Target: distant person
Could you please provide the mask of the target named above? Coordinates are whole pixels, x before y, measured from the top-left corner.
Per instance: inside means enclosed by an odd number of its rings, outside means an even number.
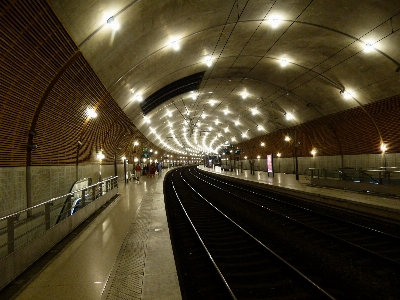
[[[157,164],[159,165],[157,166],[158,168],[158,175],[160,175],[162,170],[162,163],[161,162]]]
[[[155,164],[153,163],[150,167],[150,176],[151,178],[155,176],[156,168]]]
[[[255,164],[255,160],[253,159],[252,159],[249,161],[250,165],[250,170],[251,174],[255,174],[254,169]]]
[[[135,175],[136,181],[139,185],[140,182],[141,168],[139,164],[137,164],[135,168]]]

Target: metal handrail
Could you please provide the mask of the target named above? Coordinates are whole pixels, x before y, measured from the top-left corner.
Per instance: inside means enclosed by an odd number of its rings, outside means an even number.
[[[77,205],[72,206],[71,201],[64,201],[60,204],[55,202],[66,198],[70,200],[77,193],[82,193],[82,197],[80,205],[83,207],[96,200],[99,196],[103,195],[118,186],[118,176],[114,176],[105,179],[97,183],[71,192],[64,195],[52,198],[44,202],[8,215],[0,218],[1,225],[0,232],[0,259],[5,256],[13,252],[39,235],[48,230],[57,224],[55,221],[60,215],[65,214],[65,218],[72,216],[71,208],[80,207]],[[40,208],[33,214],[29,215],[27,212]],[[66,211],[57,211],[60,207],[67,208]],[[19,220],[21,214],[27,213],[22,220]],[[102,188],[105,183],[105,189]]]
[[[7,219],[11,217],[18,216],[23,213],[28,212],[28,211],[39,207],[46,204],[51,203],[59,199],[64,198],[68,196],[72,196],[75,193],[80,192],[104,183],[111,180],[116,179],[119,177],[117,176],[113,176],[115,177],[110,177],[104,180],[92,185],[85,187],[57,197],[51,198],[51,199],[36,205],[30,207],[11,214],[0,218],[0,222]]]

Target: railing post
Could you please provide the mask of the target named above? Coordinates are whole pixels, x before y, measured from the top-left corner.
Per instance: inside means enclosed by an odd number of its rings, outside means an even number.
[[[45,206],[45,229],[48,230],[50,229],[50,208],[52,205],[52,203],[46,203]]]
[[[99,191],[101,197],[103,193],[103,184],[101,181],[99,184]]]
[[[71,212],[72,206],[71,195],[68,195],[67,198],[66,211],[67,209],[67,217],[72,215]]]
[[[106,180],[105,182],[106,186],[106,193],[109,192],[109,188],[110,180]]]
[[[91,191],[92,189],[92,198],[93,196],[92,200],[93,202],[96,198],[96,186],[94,186],[96,185],[92,186]]]
[[[14,250],[14,222],[16,218],[15,217],[11,217],[7,219],[7,232],[8,250],[8,254],[12,253]]]
[[[85,205],[86,195],[86,189],[85,189],[83,190],[82,191],[81,201],[82,209]]]

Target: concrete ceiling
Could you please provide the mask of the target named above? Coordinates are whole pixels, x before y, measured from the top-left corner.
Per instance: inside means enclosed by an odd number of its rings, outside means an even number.
[[[275,0],[156,0],[48,0],[51,6],[87,60],[121,108],[147,138],[162,148],[184,153],[190,150],[213,149],[225,142],[237,143],[268,133],[392,96],[400,94],[400,0]],[[140,106],[140,99],[145,99],[160,89],[175,81],[198,72],[205,72],[198,90],[173,97],[144,116]],[[114,23],[106,23],[113,15]],[[366,45],[372,46],[369,52],[365,50]],[[112,29],[115,24],[120,25],[118,30]],[[209,67],[206,62],[210,56]]]

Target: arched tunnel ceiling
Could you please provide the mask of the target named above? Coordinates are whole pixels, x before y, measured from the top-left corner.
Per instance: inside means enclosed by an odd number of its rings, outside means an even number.
[[[135,0],[97,0],[86,1],[74,0],[48,0],[51,6],[89,63],[121,108],[147,138],[164,149],[178,153],[214,149],[226,141],[236,143],[355,107],[400,94],[400,0],[338,0],[334,1],[312,0],[239,0],[235,1],[195,0]],[[140,102],[164,87],[180,79],[201,72],[205,72],[198,89],[172,98],[157,107],[144,116],[140,107]]]

